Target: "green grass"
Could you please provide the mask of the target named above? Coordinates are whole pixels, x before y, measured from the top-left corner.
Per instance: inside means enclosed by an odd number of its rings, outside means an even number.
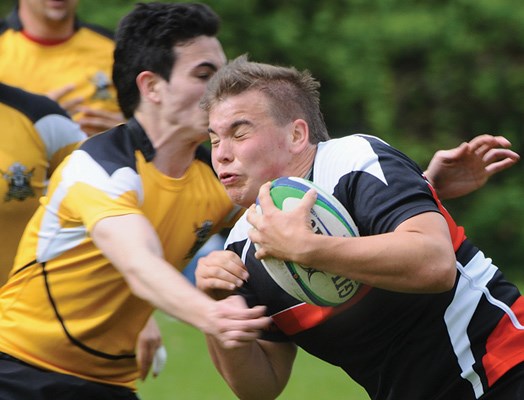
[[[207,348],[203,334],[191,327],[170,318],[161,313],[157,313],[157,320],[161,328],[164,342],[168,352],[168,358],[166,366],[160,376],[154,379],[150,377],[144,382],[139,384],[139,394],[142,400],[190,400],[194,399],[203,400],[232,400],[236,398],[215,369],[207,353]],[[364,390],[357,385],[341,370],[317,359],[301,350],[299,350],[290,381],[279,399],[286,400],[325,398],[329,399],[370,400]]]
[[[157,318],[163,334],[163,339],[168,352],[168,359],[165,369],[156,379],[150,378],[139,384],[139,394],[142,400],[232,400],[236,399],[215,369],[208,355],[204,337],[200,332],[193,328],[170,318],[161,313],[157,313]],[[279,400],[314,399],[320,399],[370,400],[364,390],[339,369],[321,361],[299,349],[299,351],[290,381]],[[516,282],[521,291],[524,291],[524,276],[508,276],[511,281]]]

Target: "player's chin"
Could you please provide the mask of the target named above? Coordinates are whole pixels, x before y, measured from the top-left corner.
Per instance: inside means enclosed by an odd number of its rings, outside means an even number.
[[[249,196],[247,196],[243,193],[238,193],[237,191],[237,194],[232,196],[231,194],[230,197],[234,203],[238,205],[247,209],[248,208],[255,202],[255,199],[253,199]]]
[[[241,195],[236,191],[228,191],[229,195],[231,199],[234,204],[240,205],[247,208],[249,206],[245,206],[243,202],[244,197]]]

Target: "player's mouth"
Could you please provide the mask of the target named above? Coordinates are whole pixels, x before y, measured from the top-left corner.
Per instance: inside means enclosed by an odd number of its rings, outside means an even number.
[[[219,173],[219,178],[222,184],[227,187],[227,186],[231,186],[235,184],[239,181],[239,176],[235,174],[229,173]]]

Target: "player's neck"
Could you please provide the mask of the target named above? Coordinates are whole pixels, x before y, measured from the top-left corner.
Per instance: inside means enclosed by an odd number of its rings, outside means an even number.
[[[196,150],[201,141],[184,138],[183,132],[177,132],[176,127],[170,126],[164,126],[156,121],[152,121],[150,117],[143,113],[139,112],[134,115],[145,131],[155,150],[155,155],[153,162],[156,168],[165,175],[175,178],[180,178],[185,174],[194,160]]]
[[[289,175],[301,177],[311,180],[312,176],[312,171],[315,157],[316,153],[316,146],[311,146],[294,159],[293,170]]]
[[[20,18],[22,22],[24,35],[33,41],[44,44],[57,44],[66,41],[74,35],[74,19],[69,19],[61,21],[43,21],[28,12],[24,12],[23,9],[20,9]]]

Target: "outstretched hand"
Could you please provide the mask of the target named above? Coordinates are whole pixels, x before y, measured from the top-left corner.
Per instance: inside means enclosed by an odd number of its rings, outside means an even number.
[[[425,175],[437,192],[441,199],[449,199],[463,196],[476,190],[483,186],[491,176],[514,165],[521,158],[517,153],[509,149],[511,143],[502,136],[494,136],[485,134],[476,137],[470,141],[463,143],[454,149],[437,151],[428,165]]]

